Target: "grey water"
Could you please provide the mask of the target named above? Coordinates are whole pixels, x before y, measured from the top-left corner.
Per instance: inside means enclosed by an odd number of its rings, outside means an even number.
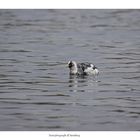
[[[140,130],[140,10],[84,10],[36,10],[11,10],[1,9],[0,12],[0,131],[30,130],[47,131],[98,131],[106,130],[109,131],[128,131]],[[78,77],[69,75],[69,70],[66,64],[70,60],[74,60],[78,62],[90,62],[96,65],[101,73],[97,76]]]

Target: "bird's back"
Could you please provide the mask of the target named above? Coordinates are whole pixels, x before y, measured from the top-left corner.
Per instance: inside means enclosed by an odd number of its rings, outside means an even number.
[[[91,64],[87,62],[85,63],[79,63],[77,64],[78,68],[78,73],[81,74],[85,74],[86,76],[87,72],[86,74],[85,71],[89,66],[90,68]]]
[[[78,73],[81,74],[87,75],[90,74],[98,74],[99,72],[97,68],[92,64],[87,62],[83,63],[80,63],[76,66],[78,66]]]

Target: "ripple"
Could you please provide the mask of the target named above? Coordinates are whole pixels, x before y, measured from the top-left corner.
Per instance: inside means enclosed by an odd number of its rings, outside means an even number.
[[[126,111],[119,109],[115,110],[111,110],[114,112],[123,113]]]
[[[64,103],[50,102],[22,102],[12,101],[14,102],[10,101],[0,101],[3,103],[14,104],[18,104],[16,105],[21,104],[29,105],[27,104],[36,105],[62,105],[60,106],[69,105],[72,103]]]
[[[24,99],[12,98],[0,98],[0,100],[22,100],[20,101],[26,100],[24,101],[28,100],[32,100],[28,98]]]
[[[7,49],[0,49],[0,52],[4,53],[11,52],[18,52],[25,53],[30,52],[32,51],[26,50],[21,50],[23,49],[19,50]],[[9,42],[9,44],[20,44],[17,42]],[[0,59],[1,60],[12,60],[13,61],[15,59]]]
[[[70,95],[60,94],[48,94],[42,95],[43,94],[39,95],[29,95],[32,96],[39,96],[44,97],[42,96],[51,97],[70,97]],[[44,90],[46,91],[41,91],[44,92],[48,92],[48,90]]]
[[[102,122],[98,122],[97,124],[103,125],[110,124],[116,124],[116,122],[110,121],[106,121]]]

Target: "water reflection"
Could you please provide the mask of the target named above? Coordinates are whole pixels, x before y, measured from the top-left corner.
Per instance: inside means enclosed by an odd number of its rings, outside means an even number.
[[[81,79],[80,81],[81,77],[83,79],[85,78],[81,76],[82,77],[75,75],[70,75],[69,78],[69,84],[70,90],[68,91],[73,92],[78,92],[79,87],[78,89],[79,86],[79,83],[81,83]],[[84,92],[84,91],[85,90],[81,91]],[[85,83],[85,80],[84,81]]]
[[[97,85],[96,76],[93,76],[89,77],[91,76],[81,75],[69,75],[69,85],[70,89],[69,87],[70,90],[68,91],[73,92],[87,92],[91,90],[89,90],[90,88],[89,87],[95,86],[96,83]]]

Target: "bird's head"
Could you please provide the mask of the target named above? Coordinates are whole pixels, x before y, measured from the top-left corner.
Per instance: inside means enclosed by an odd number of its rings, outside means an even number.
[[[71,69],[75,67],[76,67],[76,62],[74,61],[69,61],[68,63],[68,67]]]

